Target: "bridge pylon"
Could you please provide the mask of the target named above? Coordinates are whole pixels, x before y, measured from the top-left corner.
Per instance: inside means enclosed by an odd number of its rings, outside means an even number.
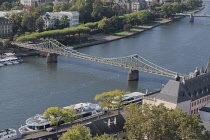
[[[194,18],[193,14],[190,14],[190,17],[189,22],[194,22]]]
[[[54,53],[48,53],[46,58],[46,62],[49,63],[57,63],[57,57],[58,55]]]
[[[139,79],[139,71],[137,70],[129,70],[128,73],[128,81],[138,81]]]

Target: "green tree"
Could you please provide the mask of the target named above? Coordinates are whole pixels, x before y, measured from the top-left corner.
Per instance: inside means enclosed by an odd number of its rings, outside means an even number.
[[[54,6],[53,7],[53,12],[56,12],[65,11],[69,9],[69,4],[66,2],[56,2]]]
[[[36,27],[40,33],[41,32],[43,31],[44,21],[42,17],[39,17],[36,21]]]
[[[124,127],[126,130],[129,140],[140,139],[144,139],[146,138],[152,140],[162,140],[164,139],[169,140],[167,139],[174,140],[179,140],[200,139],[202,135],[201,131],[202,132],[205,128],[201,125],[200,124],[201,120],[200,122],[199,116],[193,114],[188,116],[186,112],[182,112],[179,108],[171,109],[166,108],[163,104],[162,104],[158,106],[149,106],[148,104],[144,104],[141,108],[140,105],[134,104],[129,104],[131,105],[127,106],[125,110],[127,111],[126,122]]]
[[[59,140],[120,140],[122,139],[117,139],[107,134],[104,134],[100,136],[91,137],[91,134],[89,134],[89,130],[90,132],[89,128],[86,127],[79,124],[77,125],[73,125],[67,132],[63,133],[61,137],[60,136]]]
[[[117,107],[121,107],[122,105],[122,98],[123,100],[122,96],[127,93],[119,90],[114,90],[116,91],[104,92],[101,94],[96,95],[94,98],[94,100],[99,100],[100,107],[101,106],[107,108],[108,113],[109,112],[111,108]]]
[[[7,2],[4,2],[1,6],[2,10],[5,10],[9,11],[12,7],[11,3]]]
[[[68,19],[68,16],[64,15],[60,18],[60,26],[61,28],[65,28],[69,27],[69,23],[70,19]]]
[[[173,7],[172,3],[167,3],[161,6],[161,13],[165,18],[169,18],[170,17],[174,14],[176,13],[173,8]]]
[[[60,121],[65,122],[72,122],[74,121],[74,117],[76,113],[76,110],[70,109],[63,108],[65,109],[61,109],[58,107],[52,107],[48,108],[46,111],[45,109],[44,116],[45,118],[49,118],[50,120],[50,125],[56,125],[56,131],[58,127],[58,125],[62,122]]]
[[[90,134],[89,133],[89,129],[81,125],[73,125],[67,132],[62,134],[62,136],[58,139],[61,140],[90,140],[92,139]]]
[[[120,140],[122,139],[118,139],[111,136],[107,134],[104,134],[100,136],[96,136],[91,139],[93,140]]]

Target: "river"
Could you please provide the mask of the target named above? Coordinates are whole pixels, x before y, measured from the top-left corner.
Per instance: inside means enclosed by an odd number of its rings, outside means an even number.
[[[0,68],[0,129],[11,128],[18,129],[20,126],[25,124],[25,120],[33,115],[43,113],[47,108],[55,106],[62,107],[81,102],[97,102],[93,100],[95,95],[104,92],[112,91],[117,89],[125,91],[134,91],[145,92],[146,90],[153,91],[161,88],[170,78],[142,72],[139,73],[139,82],[132,81],[130,82],[127,81],[127,75],[128,69],[78,59],[59,55],[57,64],[47,64],[45,58],[41,57],[28,57],[24,58],[24,63],[16,65],[5,66]],[[194,23],[189,23],[189,17],[185,17],[177,21],[157,27],[137,35],[127,38],[107,43],[79,49],[78,51],[86,54],[103,57],[120,57],[133,54],[137,54],[158,65],[167,69],[181,73],[186,74],[195,70],[196,66],[200,67],[206,65],[207,61],[210,57],[210,41],[210,18],[195,18]],[[207,7],[199,13],[202,14],[210,14],[210,1],[205,1]]]

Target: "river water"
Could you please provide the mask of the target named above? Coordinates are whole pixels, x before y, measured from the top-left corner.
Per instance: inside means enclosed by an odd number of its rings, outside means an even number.
[[[93,100],[95,95],[103,92],[112,91],[117,89],[125,91],[134,91],[145,92],[146,90],[153,91],[161,88],[170,78],[142,72],[140,71],[139,82],[127,82],[127,75],[128,69],[78,59],[59,55],[57,64],[47,64],[45,58],[39,57],[30,57],[24,58],[24,63],[16,65],[6,66],[0,68],[0,129],[11,128],[18,129],[20,126],[25,124],[25,120],[33,115],[43,113],[47,108],[55,106],[62,107],[81,102],[97,102]],[[206,65],[207,61],[210,57],[210,18],[195,18],[195,23],[189,23],[189,17],[185,17],[177,21],[161,26],[155,28],[132,37],[90,47],[78,49],[80,52],[96,56],[105,57],[120,57],[133,54],[137,54],[158,65],[173,71],[185,74],[194,71],[196,66],[200,67]],[[207,7],[199,14],[210,14],[210,1],[205,1]]]

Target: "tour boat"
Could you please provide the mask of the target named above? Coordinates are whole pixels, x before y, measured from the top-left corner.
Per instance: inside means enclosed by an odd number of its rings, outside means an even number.
[[[15,129],[6,129],[4,130],[0,130],[0,140],[12,140],[17,138],[17,133]]]
[[[142,102],[142,96],[146,94],[145,93],[137,92],[133,92],[131,93],[122,95],[122,104],[120,105],[126,106],[132,103],[134,103],[141,104]],[[112,101],[113,104],[111,108],[109,109],[113,110],[117,110],[121,108],[122,107],[118,108],[117,105],[118,107],[118,101]],[[103,109],[107,111],[108,109],[107,107],[103,107],[105,108]]]
[[[103,114],[104,113],[102,108],[97,104],[87,103],[80,103],[76,104],[64,107],[63,108],[73,109],[77,111],[78,113],[74,116],[77,118],[73,123],[81,122],[81,121],[90,119],[96,117],[97,117]],[[38,114],[26,120],[26,125],[22,126],[19,128],[19,132],[23,135],[46,130],[49,130],[53,127],[51,126],[50,125],[50,120],[46,118],[44,118],[44,114]],[[68,124],[69,122],[61,124],[61,125]]]
[[[127,105],[131,103],[136,103],[140,104],[142,101],[142,96],[146,95],[144,94],[146,93],[137,92],[133,92],[128,94],[123,95],[123,99],[124,105]]]

